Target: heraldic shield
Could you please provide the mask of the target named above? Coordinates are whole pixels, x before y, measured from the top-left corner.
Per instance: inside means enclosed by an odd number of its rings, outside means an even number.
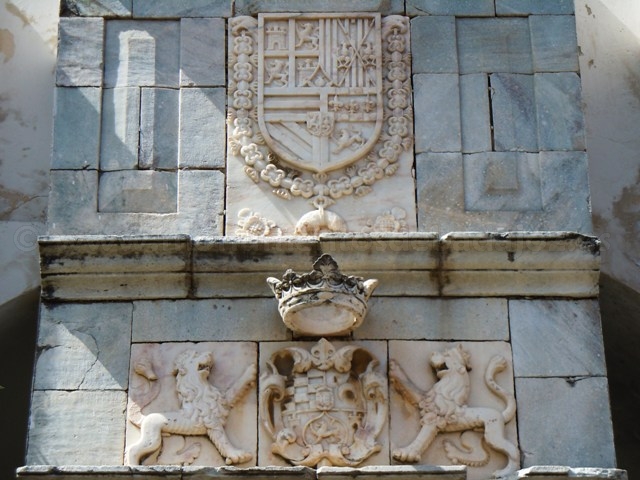
[[[326,339],[322,339],[309,350],[297,347],[289,347],[275,352],[267,364],[268,370],[261,378],[260,409],[261,423],[274,440],[272,451],[294,464],[309,467],[330,466],[356,466],[382,448],[376,441],[386,420],[388,407],[387,382],[384,376],[375,371],[378,361],[366,349],[356,346],[347,346],[337,349]]]
[[[383,127],[381,20],[380,13],[360,14],[350,17],[346,14],[260,14],[258,33],[258,123],[265,142],[276,155],[295,168],[318,173],[324,173],[350,165],[368,154],[378,140]]]

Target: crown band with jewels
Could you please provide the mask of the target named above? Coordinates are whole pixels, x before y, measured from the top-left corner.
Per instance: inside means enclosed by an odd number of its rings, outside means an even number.
[[[281,280],[271,277],[266,280],[279,302],[279,311],[285,325],[299,335],[342,335],[350,332],[361,324],[367,312],[367,300],[379,282],[374,279],[364,281],[362,277],[345,275],[341,273],[335,260],[329,254],[323,254],[313,265],[313,271],[299,275],[289,268]]]

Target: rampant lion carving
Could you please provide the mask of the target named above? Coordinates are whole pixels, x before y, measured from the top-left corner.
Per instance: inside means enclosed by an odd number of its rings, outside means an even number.
[[[224,429],[229,411],[255,383],[257,370],[255,364],[250,365],[239,379],[224,394],[207,381],[213,366],[213,355],[209,352],[200,352],[193,350],[186,350],[176,357],[173,373],[176,378],[176,389],[180,405],[180,410],[170,412],[143,414],[142,409],[152,401],[159,393],[158,379],[149,361],[138,362],[135,366],[135,372],[148,380],[151,387],[143,403],[129,402],[128,420],[141,429],[141,435],[139,440],[127,448],[125,455],[125,464],[138,465],[148,456],[161,448],[163,435],[171,434],[186,435],[207,435],[227,464],[237,464],[249,461],[252,457],[251,453],[240,449],[231,444]]]
[[[389,379],[396,390],[406,401],[420,409],[421,428],[417,436],[408,446],[394,450],[392,454],[394,459],[403,462],[418,462],[422,455],[440,432],[464,432],[470,430],[480,430],[484,432],[483,440],[488,446],[506,455],[508,459],[507,465],[502,469],[494,472],[493,476],[500,477],[519,469],[520,455],[518,448],[505,437],[504,426],[514,418],[516,410],[515,397],[496,383],[495,376],[507,367],[506,359],[499,355],[492,357],[486,369],[484,377],[486,384],[491,391],[505,402],[505,408],[501,413],[493,408],[467,407],[470,388],[469,374],[470,366],[470,356],[461,345],[442,352],[436,352],[432,354],[429,362],[436,374],[438,381],[429,391],[424,392],[413,383],[395,361],[390,361]],[[477,466],[488,463],[488,453],[484,450],[485,458],[470,458],[467,453],[447,441],[445,448],[448,457],[455,463]]]

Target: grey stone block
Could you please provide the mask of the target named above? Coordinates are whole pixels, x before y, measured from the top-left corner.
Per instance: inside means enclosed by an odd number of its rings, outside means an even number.
[[[98,1],[94,0],[62,0],[62,10],[63,14],[71,14],[79,16],[91,16],[114,17],[130,17],[132,13],[132,0],[102,0]]]
[[[56,85],[61,86],[94,86],[98,87],[102,85],[103,65],[103,42],[104,20],[100,18],[79,18],[61,17],[59,23],[59,31],[58,52],[56,72]]]
[[[221,18],[182,18],[180,25],[180,86],[225,86],[225,53],[226,49],[225,36],[225,21]]]
[[[97,170],[78,170],[70,171],[66,170],[58,171],[52,170],[50,174],[50,189],[47,220],[49,234],[74,234],[91,232],[100,226],[96,216],[97,209],[98,175]]]
[[[461,145],[459,76],[454,74],[419,74],[414,76],[415,134],[415,141],[416,153],[427,152],[460,152]]]
[[[472,153],[492,151],[492,141],[490,105],[489,98],[488,79],[486,74],[471,74],[460,76],[460,104],[462,151],[466,153]]]
[[[138,164],[138,159],[140,128],[140,89],[136,87],[118,87],[110,89],[104,89],[102,100],[102,115],[100,145],[100,169],[104,171],[109,170],[134,169]]]
[[[226,128],[225,113],[226,97],[225,88],[207,88],[203,89],[183,88],[180,92],[180,168],[224,168],[225,164]]]
[[[277,308],[277,301],[273,298],[266,299],[244,299],[161,301],[142,301],[134,303],[132,342],[195,341],[277,341],[290,339],[290,334],[282,321]]]
[[[264,1],[246,0],[236,0],[234,5],[235,11],[235,15],[255,15],[259,13],[284,12],[327,12],[331,13],[336,12],[379,12],[384,15],[397,14],[404,14],[404,0],[353,0],[346,2],[339,0],[268,0]]]
[[[225,176],[222,172],[214,170],[180,170],[179,175],[180,187],[179,192],[179,214],[173,233],[186,233],[192,236],[223,235],[225,200]],[[157,231],[162,232],[162,224],[157,226]]]
[[[458,67],[455,28],[455,16],[420,16],[411,19],[412,69],[412,73],[457,73]]]
[[[126,392],[118,391],[34,391],[32,399],[26,464],[51,465],[122,465],[125,434],[125,414],[127,401]]]
[[[467,16],[494,16],[495,11],[493,0],[406,0],[406,13],[411,16],[418,15],[444,15]]]
[[[515,376],[520,377],[583,376],[606,375],[604,351],[598,304],[597,300],[510,300],[509,305],[509,314],[511,329]],[[540,345],[544,345],[544,355],[540,354]]]
[[[374,298],[369,300],[369,311],[363,324],[353,334],[354,338],[359,339],[449,340],[454,338],[458,340],[509,340],[507,302],[503,299],[463,299],[457,300],[447,299],[407,298],[399,299],[386,297]]]
[[[126,171],[103,172],[100,176],[98,199],[98,211],[103,212],[132,213],[169,213],[177,211],[177,176],[175,172],[162,172],[150,170],[131,170]]]
[[[513,73],[532,73],[533,71],[529,26],[527,18],[489,18],[485,19],[473,18],[459,18],[456,25],[460,73],[500,72]]]
[[[536,74],[534,78],[537,117],[538,121],[538,143],[541,150],[585,150],[585,130],[584,117],[582,112],[581,85],[579,76],[574,73],[547,73],[545,74]]]
[[[133,13],[134,17],[145,18],[169,18],[192,17],[228,17],[232,15],[232,0],[183,0],[179,1],[173,0],[133,0]]]
[[[534,94],[534,80],[532,75],[504,74],[492,74],[490,79],[494,134],[494,145],[496,151],[515,151],[536,152],[538,148],[536,112],[536,104]]]
[[[504,16],[515,15],[546,14],[574,14],[574,4],[573,0],[555,0],[551,1],[539,0],[495,0],[496,4],[496,15],[506,15]]]
[[[533,66],[535,72],[561,72],[565,71],[578,72],[579,70],[576,25],[575,17],[571,15],[531,15],[529,19],[532,46]]]
[[[128,363],[131,329],[132,305],[128,303],[109,303],[105,304],[58,304],[42,307],[37,345],[38,351],[34,383],[34,390],[123,390],[127,388],[129,367]]]
[[[55,88],[54,128],[53,133],[53,149],[51,165],[52,169],[98,169],[100,128],[101,94],[101,88],[86,88]]]
[[[138,161],[139,169],[176,169],[178,162],[178,144],[179,100],[180,94],[179,90],[163,88],[141,88],[140,126],[140,149]]]
[[[465,206],[467,211],[542,211],[542,204],[539,159],[537,154],[514,152],[487,152],[475,154],[464,155],[464,184]]]
[[[518,428],[523,467],[538,465],[579,465],[585,467],[614,467],[616,463],[607,382],[606,377],[578,378],[516,378],[516,393],[518,413]],[[545,344],[541,342],[538,347],[543,348]]]
[[[179,66],[180,42],[179,21],[136,21],[114,20],[107,23],[106,30],[106,44],[104,81],[106,87],[127,86],[142,86],[179,87]]]

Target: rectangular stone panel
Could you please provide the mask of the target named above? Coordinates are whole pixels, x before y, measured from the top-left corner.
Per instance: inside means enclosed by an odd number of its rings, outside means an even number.
[[[55,89],[55,96],[53,140],[53,150],[51,164],[51,169],[98,169],[98,164],[100,133],[101,88],[64,88],[60,87]]]
[[[132,0],[102,0],[98,1],[92,0],[63,0],[61,7],[62,15],[69,14],[80,16],[87,16],[91,17],[95,16],[110,17],[130,17],[132,12]]]
[[[596,300],[565,301],[559,300],[509,300],[509,310],[515,373],[517,377],[584,376],[606,375],[605,359],[598,305]],[[540,355],[540,345],[544,345],[544,355]]]
[[[140,126],[140,149],[138,163],[139,169],[154,169],[169,170],[177,168],[178,160],[179,101],[180,91],[176,89],[158,88],[141,88]]]
[[[515,152],[488,152],[483,153],[464,155],[464,185],[465,205],[466,211],[537,211],[542,210],[542,201],[540,181],[541,176],[539,158],[537,154]]]
[[[145,18],[169,18],[192,17],[227,17],[231,15],[232,11],[232,0],[190,0],[186,1],[164,0],[133,0],[133,13],[134,17]]]
[[[197,86],[204,87],[225,85],[225,71],[222,67],[225,63],[225,21],[221,18],[182,18],[180,24],[180,86]]]
[[[124,170],[126,171],[105,172],[101,173],[98,194],[98,208],[99,212],[138,213],[169,213],[177,211],[177,176],[175,172],[162,172],[150,170]]]
[[[179,147],[179,162],[180,168],[224,168],[225,164],[226,123],[225,106],[226,108],[225,90],[221,88],[181,88],[180,93],[180,124]]]
[[[569,15],[574,13],[574,4],[573,0],[555,0],[551,1],[537,0],[495,0],[496,6],[496,14],[508,16],[513,15],[528,15],[551,14],[567,14]]]
[[[422,15],[411,19],[412,57],[412,70],[413,74],[422,73],[457,73],[458,68],[455,28],[455,16],[426,16]]]
[[[586,467],[615,467],[616,463],[607,381],[606,377],[570,377],[566,378],[516,378],[516,391],[518,402],[518,414],[520,441],[523,453],[522,466],[527,467],[537,465],[578,465]],[[553,429],[549,430],[549,422],[552,417]]]
[[[369,310],[363,323],[353,334],[356,339],[366,339],[447,340],[453,338],[461,340],[509,340],[509,331],[506,299],[467,299],[453,300],[418,298],[373,297],[369,301]]]
[[[459,76],[454,74],[420,74],[413,77],[414,103],[420,107],[415,110],[415,120],[416,152],[458,152],[461,148],[460,123],[460,105]]]
[[[536,74],[534,78],[536,106],[538,129],[538,143],[541,150],[585,150],[585,126],[582,105],[580,77],[575,73],[558,73]]]
[[[496,151],[515,151],[538,152],[538,145],[536,115],[536,103],[534,95],[534,80],[532,75],[506,74],[493,74],[489,76],[491,92],[491,102],[494,138],[494,147]]]
[[[114,170],[133,169],[137,167],[138,163],[139,140],[140,134],[140,89],[136,87],[118,87],[103,90],[102,105],[102,116],[100,142],[100,167],[101,171]]]
[[[411,16],[418,15],[453,15],[462,17],[465,16],[493,16],[495,12],[493,0],[406,0],[406,13]]]
[[[465,73],[495,72],[522,73],[532,73],[533,69],[532,62],[531,45],[528,22],[527,18],[492,18],[488,19],[472,18],[458,18],[456,26],[460,72]]]
[[[488,78],[486,74],[469,74],[460,76],[460,106],[462,151],[465,153],[487,152],[492,150],[492,138],[490,104],[489,99],[490,92],[488,84]]]
[[[531,15],[529,19],[532,47],[533,63],[535,72],[561,72],[566,71],[579,72],[576,26],[576,18],[572,15]]]
[[[420,465],[377,465],[360,468],[338,467],[323,466],[317,469],[317,480],[345,480],[356,477],[362,480],[371,480],[383,478],[391,478],[397,480],[467,480],[466,466],[442,466]]]
[[[106,23],[104,87],[132,86],[179,87],[180,25],[178,21],[139,21],[113,20]]]
[[[56,86],[93,86],[98,87],[102,86],[103,64],[103,42],[104,20],[100,18],[79,18],[61,17],[59,24],[59,33],[58,52],[56,68]]]
[[[127,389],[128,371],[128,361],[130,338],[132,305],[128,303],[109,303],[105,305],[97,304],[51,304],[42,306],[41,311],[37,344],[38,351],[33,389],[38,390],[122,390]]]
[[[26,463],[30,465],[121,465],[123,460],[125,429],[126,391],[102,391],[34,391],[32,397]]]
[[[378,12],[385,15],[398,14],[404,14],[404,2],[401,0],[351,0],[347,2],[339,0],[271,0],[264,2],[256,2],[253,0],[235,0],[234,5],[235,15],[256,15],[260,13],[291,12],[298,12],[302,13],[315,12],[326,12],[330,13],[351,12]]]

